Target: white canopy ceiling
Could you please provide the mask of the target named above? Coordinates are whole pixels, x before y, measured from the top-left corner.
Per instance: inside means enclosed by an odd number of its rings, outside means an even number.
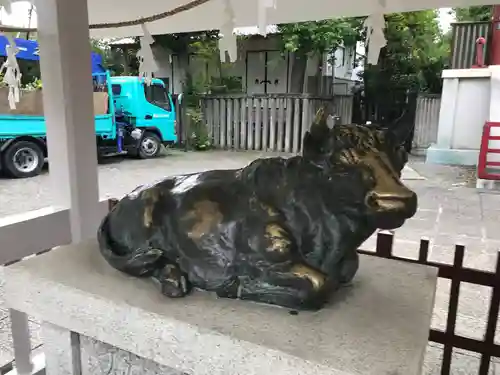
[[[337,17],[350,16],[365,16],[376,12],[380,9],[379,0],[276,0],[277,8],[268,10],[267,23],[271,24],[318,20]],[[89,5],[89,20],[91,24],[129,21],[158,14],[190,2],[190,0],[87,0]],[[224,21],[224,0],[211,0],[206,3],[195,8],[164,19],[146,24],[152,35],[168,33],[219,29]],[[384,13],[389,13],[449,7],[496,4],[499,0],[385,0]],[[258,6],[259,0],[230,0],[235,13],[235,27],[254,26],[258,24]],[[108,29],[95,29],[90,31],[93,37],[115,37],[138,36],[142,35],[142,30],[140,26],[131,26]]]

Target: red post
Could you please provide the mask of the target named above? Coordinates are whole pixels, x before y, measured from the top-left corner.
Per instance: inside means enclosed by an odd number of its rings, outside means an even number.
[[[472,68],[482,68],[486,67],[485,62],[485,54],[484,56],[485,49],[486,39],[482,37],[479,37],[476,41],[475,45],[476,47],[476,64],[473,65]]]
[[[491,49],[490,60],[491,60],[489,65],[500,65],[500,5],[493,5],[492,29]]]

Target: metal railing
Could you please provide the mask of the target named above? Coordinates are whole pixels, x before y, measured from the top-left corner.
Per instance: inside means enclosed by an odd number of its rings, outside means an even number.
[[[478,375],[488,375],[492,357],[500,357],[500,345],[495,343],[495,334],[498,318],[500,302],[500,258],[497,253],[496,269],[494,273],[464,267],[463,263],[465,251],[465,247],[461,245],[455,245],[453,265],[429,261],[429,241],[425,239],[421,240],[417,259],[409,259],[393,255],[393,234],[377,233],[377,243],[375,252],[371,251],[359,250],[359,253],[390,259],[431,266],[438,268],[438,278],[451,280],[447,310],[446,326],[444,330],[430,329],[429,336],[429,341],[444,345],[441,369],[441,375],[450,375],[453,349],[457,348],[477,353],[481,356]],[[460,287],[464,283],[490,287],[492,291],[486,323],[486,330],[482,340],[466,337],[455,333],[460,292]]]

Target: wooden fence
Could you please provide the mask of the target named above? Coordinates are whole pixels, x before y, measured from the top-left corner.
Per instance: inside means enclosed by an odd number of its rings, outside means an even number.
[[[440,95],[434,95],[424,94],[418,96],[417,101],[415,119],[415,129],[413,141],[412,153],[421,155],[425,154],[428,147],[437,141],[437,137],[441,99]]]
[[[350,123],[352,112],[352,96],[326,97],[284,94],[274,95],[242,95],[205,96],[203,100],[204,119],[214,146],[218,148],[241,150],[276,151],[300,153],[302,136],[309,128],[315,113],[319,107],[326,106],[330,112],[340,117],[336,120],[342,123]]]
[[[472,22],[459,22],[451,24],[451,56],[450,60],[451,64],[451,69],[467,69],[472,67],[476,62],[476,42],[479,37],[483,37],[486,39],[485,52],[485,57],[487,57],[491,49],[491,41],[492,25],[491,21],[482,21],[478,22],[474,21]]]

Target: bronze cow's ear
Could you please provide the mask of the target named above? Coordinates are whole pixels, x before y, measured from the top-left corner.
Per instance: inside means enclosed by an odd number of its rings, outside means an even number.
[[[390,127],[388,131],[391,135],[392,139],[399,145],[403,145],[408,140],[411,135],[413,128],[413,124],[412,124],[408,122],[404,123],[397,123]]]
[[[313,160],[321,156],[325,153],[325,146],[327,145],[330,131],[327,124],[327,119],[328,117],[324,108],[322,106],[317,112],[314,120],[311,126],[310,130],[305,133],[303,141],[303,157]]]
[[[321,156],[323,147],[323,140],[314,136],[314,134],[309,131],[307,131],[304,136],[303,140],[302,151],[303,157],[307,159],[314,160]]]

